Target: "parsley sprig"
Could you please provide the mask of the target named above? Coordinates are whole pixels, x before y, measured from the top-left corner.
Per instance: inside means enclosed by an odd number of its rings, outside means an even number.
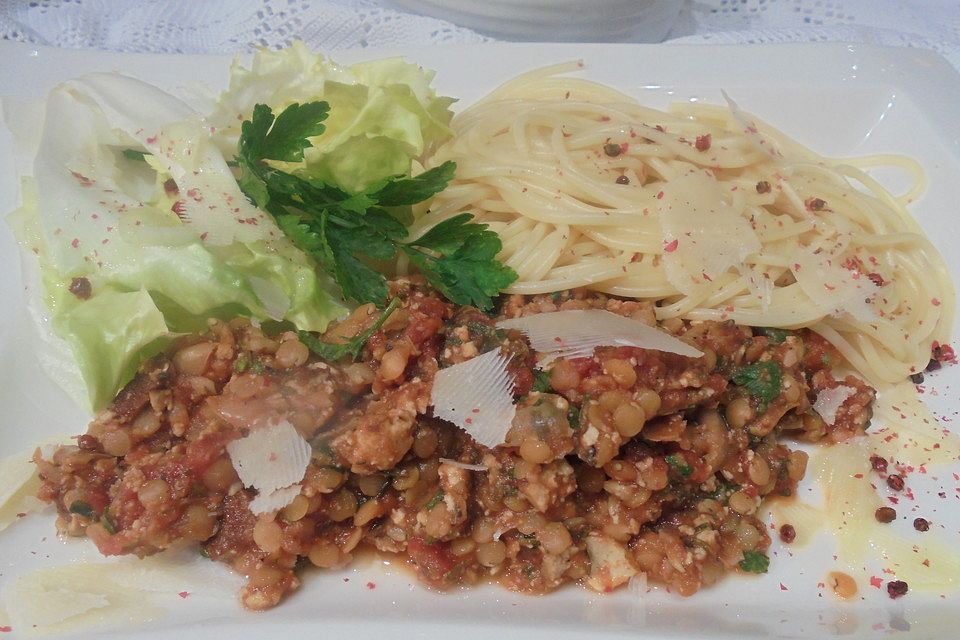
[[[296,163],[304,159],[304,150],[312,145],[308,138],[322,134],[330,106],[323,101],[291,105],[275,116],[269,105],[256,104],[251,120],[243,122],[235,164],[240,170],[239,184],[246,195],[259,207],[273,214],[279,226],[299,248],[313,257],[336,281],[346,298],[384,306],[388,295],[385,276],[370,265],[374,262],[392,260],[402,251],[436,289],[456,304],[470,304],[484,310],[492,309],[492,298],[517,278],[516,272],[494,259],[502,246],[500,238],[484,224],[472,222],[472,214],[460,214],[440,223],[418,238],[408,240],[406,213],[401,208],[421,202],[444,189],[454,175],[455,164],[448,161],[415,177],[395,176],[375,184],[362,193],[350,194],[334,185],[323,183],[303,172],[288,173],[270,165],[267,160]]]

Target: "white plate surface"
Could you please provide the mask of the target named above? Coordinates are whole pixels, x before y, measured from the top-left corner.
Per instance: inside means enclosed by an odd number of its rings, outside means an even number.
[[[624,590],[606,597],[573,587],[542,598],[525,597],[491,587],[437,595],[417,586],[405,571],[371,562],[337,573],[306,572],[305,587],[274,611],[257,614],[242,611],[230,594],[238,583],[223,570],[208,587],[192,585],[191,597],[183,599],[171,590],[168,611],[136,629],[136,637],[222,638],[260,634],[266,637],[431,638],[452,633],[463,639],[658,638],[812,638],[839,635],[858,638],[895,633],[913,638],[954,638],[960,625],[960,594],[917,594],[893,602],[878,590],[863,588],[864,599],[842,604],[817,585],[833,567],[833,540],[825,536],[791,555],[775,541],[770,574],[756,579],[733,577],[687,600],[657,589],[640,599]],[[339,53],[342,63],[397,53],[437,71],[436,87],[468,104],[516,73],[549,63],[583,58],[587,77],[612,84],[657,108],[677,99],[722,102],[720,90],[725,89],[745,108],[824,154],[842,156],[884,152],[904,153],[920,160],[928,173],[931,188],[911,209],[945,256],[956,280],[960,272],[960,215],[960,75],[941,58],[918,50],[873,48],[857,45],[708,46],[580,45],[524,45],[520,44]],[[17,248],[8,227],[0,225],[0,454],[7,455],[53,435],[82,432],[88,419],[41,371],[31,348],[37,338],[24,306]],[[39,97],[59,81],[90,71],[120,71],[169,88],[202,82],[219,89],[227,81],[227,57],[134,55],[52,50],[0,42],[0,96]],[[88,541],[58,541],[50,512],[19,521],[0,536],[0,588],[13,577],[38,566],[100,560]],[[918,511],[945,526],[932,533],[955,546],[960,539],[960,483],[946,479],[941,490],[933,484],[918,493]],[[959,408],[960,367],[951,367],[930,378],[927,396],[936,414],[954,418]],[[8,130],[0,130],[0,213],[18,204],[18,166]],[[132,637],[127,631],[114,630],[101,637]],[[941,476],[960,471],[960,463]],[[14,629],[9,638],[30,630]]]

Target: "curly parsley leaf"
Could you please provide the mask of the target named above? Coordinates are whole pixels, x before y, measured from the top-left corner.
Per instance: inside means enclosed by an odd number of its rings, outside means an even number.
[[[310,143],[308,138],[322,133],[329,108],[326,102],[292,104],[276,117],[268,105],[256,104],[251,120],[243,122],[235,165],[240,168],[239,186],[254,203],[272,214],[285,234],[334,278],[346,298],[383,305],[387,297],[386,278],[369,263],[394,259],[399,251],[405,253],[434,287],[455,303],[471,304],[485,310],[492,308],[492,298],[517,278],[516,273],[495,260],[502,246],[499,237],[482,224],[474,223],[470,214],[461,214],[439,224],[418,239],[408,243],[402,208],[420,202],[443,190],[454,176],[455,164],[449,161],[413,177],[394,176],[361,193],[349,194],[335,185],[321,183],[306,175],[288,173],[271,166],[263,160],[299,162]]]
[[[779,395],[782,377],[782,373],[779,364],[773,361],[764,361],[755,363],[741,368],[735,372],[732,378],[734,383],[745,388],[750,395],[758,400],[761,411],[765,411],[769,403]]]
[[[745,551],[743,561],[742,559],[739,564],[740,569],[746,572],[760,574],[767,573],[770,561],[767,555],[761,552],[755,551]]]

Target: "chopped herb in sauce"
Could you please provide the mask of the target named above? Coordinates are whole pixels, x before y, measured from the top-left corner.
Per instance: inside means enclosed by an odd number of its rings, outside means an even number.
[[[779,395],[782,375],[780,367],[775,361],[764,361],[740,368],[733,376],[733,383],[745,388],[748,393],[758,401],[760,410],[765,411],[770,402]]]
[[[550,374],[541,370],[534,370],[534,378],[533,391],[546,392],[551,389]]]
[[[579,431],[581,427],[581,407],[573,403],[570,403],[567,414],[568,421],[571,428],[575,431]],[[586,406],[589,402],[590,398],[589,394],[586,393],[582,401],[582,406]]]
[[[104,511],[100,521],[102,525],[107,532],[112,535],[116,533],[117,529],[114,522],[108,506]]]
[[[94,514],[93,508],[86,502],[78,500],[71,503],[69,507],[69,512],[88,518],[92,518]]]
[[[693,471],[692,467],[687,463],[683,456],[676,454],[672,454],[665,457],[666,462],[670,465],[671,469],[680,475],[685,478],[690,476]]]
[[[438,505],[443,499],[445,495],[444,491],[442,489],[438,489],[437,493],[424,505],[424,509],[429,511]]]
[[[248,353],[244,352],[237,356],[234,362],[233,368],[236,373],[242,373],[246,371],[250,365],[250,357]]]
[[[740,561],[739,568],[745,572],[761,574],[767,573],[770,561],[767,555],[761,552],[755,551],[745,551],[743,560]]]
[[[348,356],[353,360],[359,358],[362,350],[367,341],[386,321],[393,312],[400,304],[400,298],[393,298],[374,323],[369,327],[349,340],[340,344],[324,342],[314,335],[305,331],[298,331],[299,339],[314,353],[328,361],[336,361]]]
[[[782,344],[790,333],[787,330],[769,327],[762,327],[755,330],[757,334],[767,337],[773,344]]]

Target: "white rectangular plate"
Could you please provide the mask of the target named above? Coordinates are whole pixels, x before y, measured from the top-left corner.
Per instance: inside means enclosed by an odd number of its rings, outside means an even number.
[[[843,604],[818,585],[835,565],[832,540],[825,535],[806,548],[790,553],[775,541],[770,574],[757,578],[731,577],[687,600],[657,589],[641,598],[624,590],[606,597],[573,587],[545,597],[526,597],[489,587],[438,595],[419,587],[405,571],[370,561],[340,572],[305,571],[304,587],[276,609],[255,615],[241,610],[232,595],[238,581],[223,570],[206,567],[204,581],[183,579],[183,589],[169,588],[164,611],[145,608],[134,620],[136,637],[229,638],[264,633],[266,637],[433,638],[453,633],[462,639],[659,638],[807,638],[841,634],[852,638],[909,629],[909,637],[955,637],[960,624],[957,594],[913,594],[893,602],[885,593],[861,584],[862,599]],[[839,45],[725,46],[528,45],[515,44],[338,53],[338,61],[350,62],[398,53],[437,72],[437,89],[468,104],[513,75],[545,64],[583,58],[586,77],[611,84],[657,108],[678,100],[722,101],[720,90],[725,89],[746,109],[824,154],[838,156],[893,152],[917,157],[927,170],[931,188],[911,209],[943,253],[955,278],[960,274],[960,216],[956,214],[960,173],[960,77],[943,59],[923,51]],[[0,454],[7,455],[53,435],[83,433],[88,418],[40,371],[32,346],[38,338],[25,310],[16,244],[5,224],[0,226]],[[218,89],[228,80],[228,57],[136,55],[42,49],[0,42],[0,95],[21,99],[42,95],[57,82],[94,70],[123,72],[168,88],[203,83]],[[101,560],[88,541],[59,541],[49,512],[19,521],[0,536],[0,587],[13,577],[38,566]],[[929,532],[956,546],[960,528],[960,491],[949,477],[960,464],[942,474],[946,499],[937,498],[936,490],[918,495],[917,512],[944,526]],[[956,417],[960,366],[932,375],[927,395],[937,416]],[[18,202],[17,162],[8,131],[0,131],[0,212],[10,211]],[[28,635],[29,629],[13,629],[12,636]],[[117,637],[134,637],[114,627]]]

